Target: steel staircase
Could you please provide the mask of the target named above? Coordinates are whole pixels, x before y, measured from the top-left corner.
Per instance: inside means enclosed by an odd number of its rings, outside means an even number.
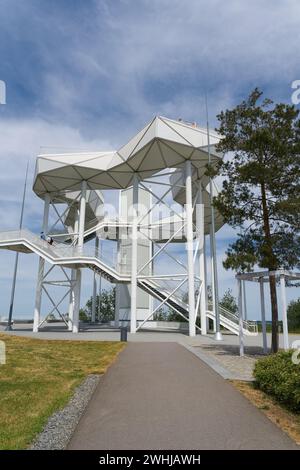
[[[96,272],[112,283],[119,282],[130,283],[130,273],[122,272],[114,256],[106,257],[101,253],[96,251],[94,247],[85,247],[82,249],[62,243],[51,245],[36,235],[25,229],[17,231],[0,232],[0,249],[8,249],[25,253],[35,253],[51,264],[59,265],[70,268],[77,268],[86,267]],[[188,304],[183,301],[181,297],[177,294],[169,295],[173,291],[168,287],[159,284],[152,279],[138,279],[138,286],[158,300],[162,301],[176,312],[188,318]],[[238,315],[231,312],[220,306],[220,323],[222,326],[235,334],[239,334],[239,320]],[[243,321],[243,330],[244,334],[249,336],[257,334],[257,327],[256,322]],[[212,309],[211,304],[208,304],[211,309],[206,312],[208,318],[215,320],[215,315]]]

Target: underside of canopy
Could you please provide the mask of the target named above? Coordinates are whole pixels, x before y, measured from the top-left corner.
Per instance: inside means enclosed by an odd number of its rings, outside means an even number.
[[[33,189],[38,196],[43,197],[47,193],[58,194],[62,191],[79,191],[83,180],[87,181],[89,189],[123,189],[131,186],[133,175],[137,173],[141,181],[167,168],[181,168],[186,160],[191,160],[193,166],[197,173],[198,178],[203,177],[208,161],[208,142],[206,129],[185,123],[162,117],[156,117],[126,144],[117,151],[101,152],[89,152],[39,155],[37,159]],[[222,156],[216,151],[215,146],[220,140],[219,136],[212,132],[210,136],[210,144],[211,162],[214,166]]]

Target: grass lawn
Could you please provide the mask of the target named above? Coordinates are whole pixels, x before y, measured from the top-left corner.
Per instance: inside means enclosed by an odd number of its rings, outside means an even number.
[[[237,381],[232,381],[232,383],[245,397],[264,413],[268,416],[268,418],[285,432],[300,446],[300,415],[292,412],[276,402],[276,400],[260,390],[255,388],[252,383]]]
[[[74,388],[82,382],[88,374],[103,374],[119,353],[124,347],[124,343],[114,342],[69,341],[41,340],[0,334],[0,339],[6,343],[6,365],[0,365],[0,449],[23,449],[29,446],[36,434],[41,431],[49,416],[58,409],[64,406],[72,394]]]

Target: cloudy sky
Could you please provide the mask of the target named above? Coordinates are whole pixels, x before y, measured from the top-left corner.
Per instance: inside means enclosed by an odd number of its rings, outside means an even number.
[[[209,0],[74,0],[0,0],[0,79],[7,84],[7,105],[0,105],[0,230],[7,230],[17,228],[26,162],[30,158],[30,183],[31,187],[35,158],[41,149],[113,149],[125,142],[157,114],[205,123],[204,92],[208,94],[211,125],[216,125],[215,115],[221,110],[235,105],[257,85],[273,100],[291,102],[291,82],[299,79],[300,3],[296,0],[275,1],[267,0]],[[15,314],[32,314],[37,264],[34,256],[22,255],[16,295]],[[14,254],[3,251],[0,255],[0,316],[7,313]],[[43,205],[28,187],[24,225],[38,232]],[[233,233],[225,227],[218,235],[218,254],[220,262]],[[220,268],[220,291],[234,285],[232,273],[226,273]],[[256,291],[251,288],[249,306],[253,318],[257,317]],[[289,290],[289,299],[297,294]]]

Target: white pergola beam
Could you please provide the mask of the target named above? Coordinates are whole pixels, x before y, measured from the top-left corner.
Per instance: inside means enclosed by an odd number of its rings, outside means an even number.
[[[266,322],[265,313],[265,305],[264,290],[264,286],[263,279],[261,279],[260,284],[260,292],[261,310],[262,328],[263,346],[263,350],[266,355],[268,350],[267,343]]]
[[[238,303],[239,323],[239,342],[240,356],[244,356],[244,343],[243,324],[243,297],[242,286],[242,282],[239,278],[238,281]]]
[[[283,342],[284,350],[288,350],[289,348],[288,326],[287,315],[287,308],[285,280],[285,275],[281,273],[280,278],[281,295],[282,309],[282,314],[283,334]]]

